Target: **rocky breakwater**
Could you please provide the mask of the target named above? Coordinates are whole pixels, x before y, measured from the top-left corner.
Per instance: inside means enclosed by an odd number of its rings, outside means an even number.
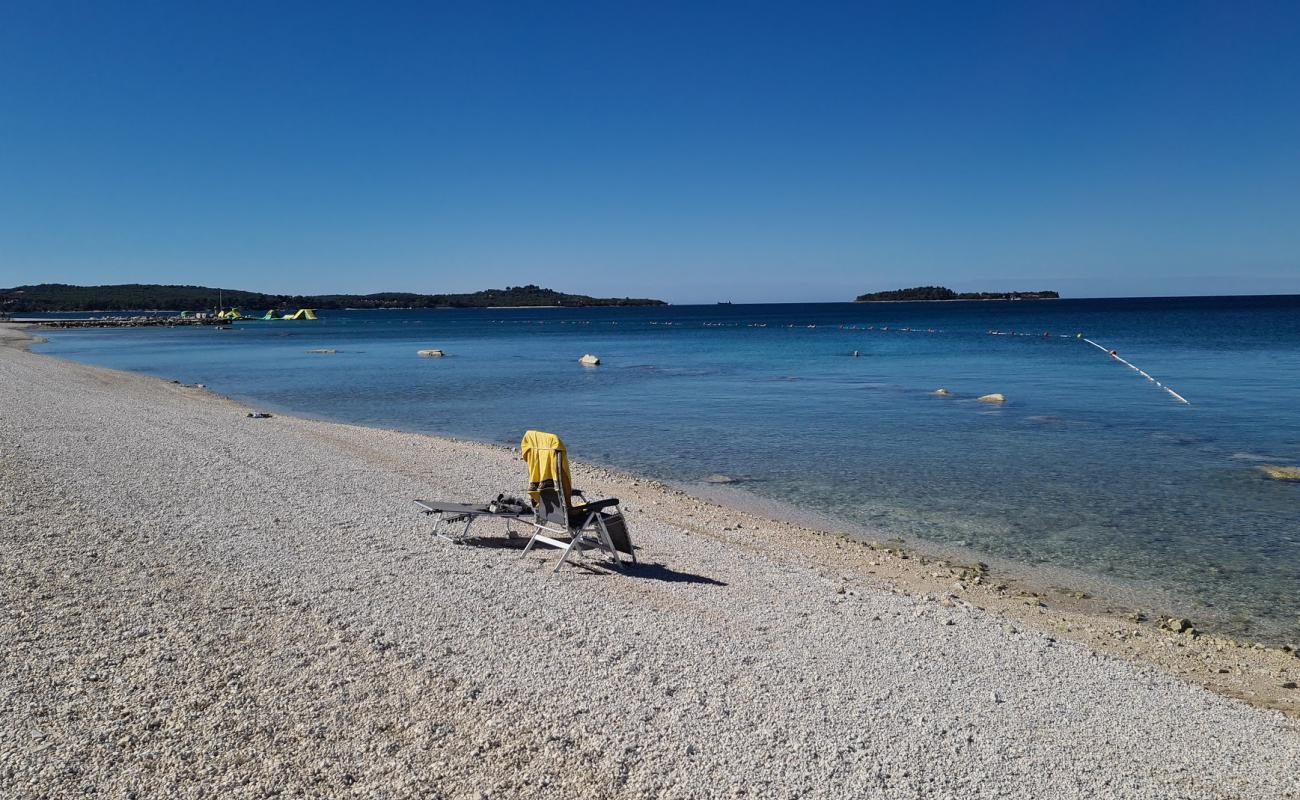
[[[25,320],[25,323],[47,328],[91,328],[199,326],[226,326],[230,321],[213,317],[204,317],[154,316],[112,316],[72,319]]]

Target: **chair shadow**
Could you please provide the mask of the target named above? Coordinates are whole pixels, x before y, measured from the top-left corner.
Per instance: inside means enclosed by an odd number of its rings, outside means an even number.
[[[525,536],[514,538],[498,536],[472,536],[458,540],[456,544],[492,549],[512,549],[522,551],[529,541],[529,537]]]
[[[624,574],[630,577],[674,583],[700,584],[723,587],[729,584],[713,578],[672,569],[664,564],[641,562],[635,564],[624,562],[622,569],[613,568],[612,564],[591,562],[584,559],[571,559],[568,563],[587,572],[595,574]],[[493,549],[509,549],[522,551],[529,541],[528,537],[510,538],[498,536],[472,536],[458,541],[463,545]]]
[[[623,572],[631,577],[675,583],[702,584],[723,587],[728,583],[712,578],[692,573],[675,570],[663,564],[642,562],[626,565]]]

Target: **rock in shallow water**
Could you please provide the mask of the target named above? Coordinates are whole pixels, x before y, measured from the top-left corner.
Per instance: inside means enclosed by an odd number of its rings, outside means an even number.
[[[1262,465],[1257,468],[1268,477],[1274,480],[1292,482],[1300,482],[1300,468],[1294,467],[1267,465]]]

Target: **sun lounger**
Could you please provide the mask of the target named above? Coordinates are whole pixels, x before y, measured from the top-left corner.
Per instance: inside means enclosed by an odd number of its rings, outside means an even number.
[[[572,488],[567,459],[567,451],[558,436],[538,431],[527,431],[521,443],[521,453],[529,468],[529,494],[535,507],[534,532],[523,553],[527,555],[538,543],[564,551],[554,571],[558,572],[572,552],[584,557],[586,550],[598,549],[607,553],[617,566],[623,566],[622,554],[630,557],[632,563],[636,563],[636,555],[616,498],[587,502],[580,491]],[[581,498],[583,502],[574,502],[574,496]]]
[[[513,538],[517,533],[511,525],[515,520],[530,525],[534,519],[534,512],[529,510],[496,509],[493,504],[485,504],[473,505],[435,501],[415,500],[416,505],[420,507],[425,514],[435,515],[434,534],[455,543],[464,542],[468,537],[470,528],[475,521],[485,518],[501,519],[505,521],[508,536]],[[457,526],[449,533],[445,526]],[[463,521],[463,528],[457,525]]]

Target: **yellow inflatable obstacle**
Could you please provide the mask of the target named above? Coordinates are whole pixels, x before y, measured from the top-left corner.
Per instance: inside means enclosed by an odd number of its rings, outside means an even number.
[[[293,313],[281,313],[275,309],[270,309],[262,317],[239,317],[242,319],[249,320],[272,321],[298,321],[302,320],[313,321],[318,319],[315,309],[300,309]]]

